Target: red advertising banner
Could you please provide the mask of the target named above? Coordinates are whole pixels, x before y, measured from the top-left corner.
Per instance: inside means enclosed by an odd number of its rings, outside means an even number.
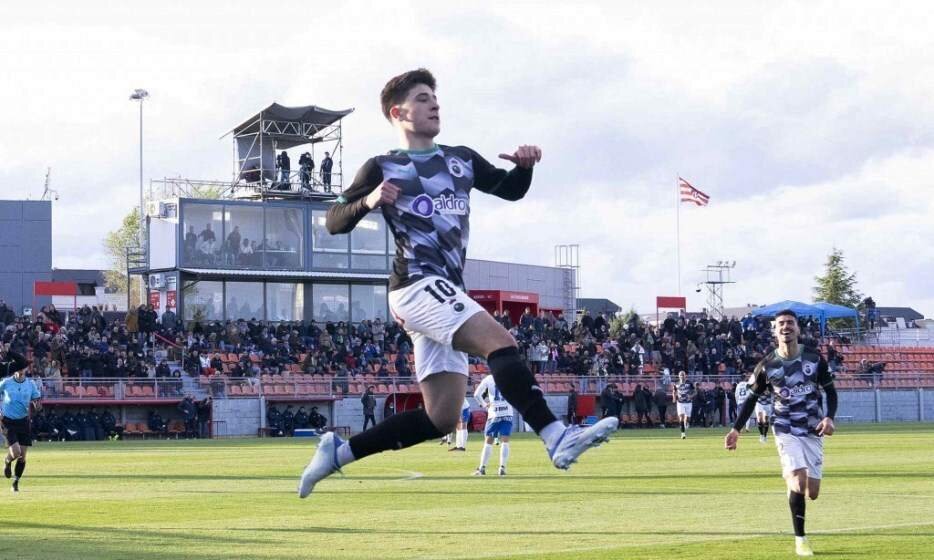
[[[166,309],[177,309],[176,300],[176,296],[177,292],[173,290],[174,291],[166,291]]]
[[[149,302],[155,311],[156,310],[160,309],[160,292],[150,292],[149,297]]]

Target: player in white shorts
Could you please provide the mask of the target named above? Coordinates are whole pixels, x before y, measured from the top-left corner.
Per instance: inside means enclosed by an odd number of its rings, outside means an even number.
[[[538,146],[521,145],[515,152],[499,155],[516,166],[511,171],[497,168],[469,147],[438,145],[434,140],[441,130],[435,79],[427,69],[417,69],[392,78],[383,89],[380,97],[383,113],[397,131],[402,148],[366,160],[351,184],[327,211],[326,226],[330,234],[348,234],[373,211],[380,212],[395,240],[396,251],[389,283],[389,303],[392,314],[413,340],[416,374],[426,407],[393,415],[345,442],[332,433],[322,436],[315,453],[299,480],[299,497],[308,497],[316,483],[351,462],[386,450],[406,448],[454,430],[467,389],[468,354],[484,357],[502,395],[523,417],[543,441],[554,467],[565,470],[586,450],[605,442],[618,425],[617,419],[606,419],[588,428],[567,427],[554,416],[512,336],[495,319],[465,293],[463,275],[468,242],[471,191],[477,190],[511,201],[521,200],[530,189],[534,165],[542,158]]]
[[[514,409],[502,396],[496,386],[492,375],[487,375],[477,387],[473,396],[487,409],[488,413],[485,429],[485,441],[480,460],[479,466],[475,472],[474,476],[483,476],[493,448],[494,438],[499,438],[501,442],[499,469],[498,473],[501,477],[506,475],[506,467],[510,451],[510,438],[513,426],[514,416]]]
[[[672,387],[672,397],[675,402],[680,426],[681,439],[685,439],[687,430],[689,426],[692,413],[693,404],[693,400],[696,394],[696,389],[695,385],[686,379],[686,373],[683,369],[678,375],[679,382]]]
[[[771,393],[767,392],[757,396],[754,410],[758,429],[760,434],[759,439],[760,443],[766,443],[768,434],[770,419],[773,414],[773,397]],[[750,380],[750,385],[755,381]]]
[[[466,451],[466,445],[468,437],[468,427],[470,419],[470,406],[469,402],[465,397],[461,411],[461,416],[459,420],[454,433],[449,435],[449,437],[453,436],[454,447],[450,448],[449,451]]]
[[[788,494],[788,501],[793,523],[796,553],[800,556],[814,556],[805,534],[805,495],[815,501],[819,495],[823,466],[823,436],[832,436],[835,430],[833,421],[837,408],[837,394],[826,361],[817,351],[798,346],[799,329],[794,311],[787,310],[778,313],[773,324],[773,332],[778,341],[778,348],[766,356],[756,367],[751,387],[753,395],[746,400],[738,414],[732,430],[726,435],[725,446],[728,450],[736,450],[740,429],[752,414],[756,397],[767,394],[774,397],[773,430]],[[826,417],[821,409],[820,390],[825,392],[827,405]]]
[[[749,389],[750,383],[745,380],[740,380],[737,384],[735,391],[735,399],[738,409],[741,408],[747,398],[751,395],[751,391]],[[750,418],[746,423],[744,427],[744,431],[749,431],[751,425],[754,419]]]

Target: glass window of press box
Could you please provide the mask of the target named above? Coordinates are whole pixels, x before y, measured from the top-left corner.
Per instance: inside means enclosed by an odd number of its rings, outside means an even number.
[[[345,234],[337,235],[331,235],[326,228],[326,210],[312,210],[312,263],[315,268],[349,269],[349,241],[350,235]]]
[[[383,270],[387,268],[387,229],[385,221],[382,215],[378,213],[372,213],[360,220],[351,234],[351,268],[358,269]]]
[[[184,320],[189,321],[206,321],[223,320],[224,314],[223,281],[186,281],[183,286],[183,292]]]
[[[300,283],[251,282],[235,281],[185,281],[183,289],[184,320],[197,321],[247,320],[254,319],[278,322],[285,321],[302,321],[304,317],[304,285]],[[346,295],[342,300],[346,309]],[[344,285],[343,289],[345,293],[348,287]],[[339,305],[334,308],[339,311]]]
[[[184,205],[183,214],[182,266],[206,268],[253,269],[303,269],[305,214],[302,208],[275,206],[233,205],[188,203]]]

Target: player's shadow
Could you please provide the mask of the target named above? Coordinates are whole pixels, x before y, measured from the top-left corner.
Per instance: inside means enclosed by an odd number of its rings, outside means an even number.
[[[111,535],[121,535],[132,538],[137,538],[158,541],[163,541],[168,537],[185,541],[215,543],[222,544],[232,542],[238,544],[251,545],[268,544],[268,541],[261,539],[239,538],[231,538],[227,536],[219,536],[197,535],[187,534],[192,530],[186,528],[153,530],[133,529],[109,526],[85,526],[62,524],[57,523],[53,524],[8,520],[3,522],[4,528],[15,528],[27,530],[42,530],[46,540],[51,535],[60,532],[69,532],[93,535],[96,541],[102,534]]]

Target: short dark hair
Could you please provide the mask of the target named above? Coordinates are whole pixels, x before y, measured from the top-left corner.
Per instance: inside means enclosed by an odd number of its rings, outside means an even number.
[[[394,77],[387,82],[382,91],[380,97],[382,111],[386,119],[390,121],[390,110],[392,106],[401,103],[409,93],[412,88],[419,84],[423,84],[434,90],[436,89],[436,82],[434,77],[428,69],[420,68],[415,70],[409,71]]]
[[[795,319],[796,323],[798,321],[798,317],[796,313],[792,310],[790,309],[783,309],[785,310],[779,311],[775,316],[776,321],[778,317],[783,316],[791,316]]]

